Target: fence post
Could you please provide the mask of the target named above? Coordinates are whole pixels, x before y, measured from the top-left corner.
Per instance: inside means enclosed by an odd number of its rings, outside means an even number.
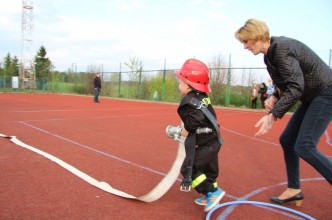
[[[101,72],[100,70],[101,76],[101,80],[102,84],[105,85],[104,78],[103,64],[101,64]],[[106,95],[106,90],[104,89],[103,88],[100,92],[102,93],[99,95]],[[105,86],[103,86],[101,86],[103,87]]]
[[[227,76],[226,94],[225,101],[225,106],[228,106],[230,103],[230,89],[231,73],[231,53],[229,56],[229,66]]]
[[[139,81],[138,94],[138,98],[141,99],[141,85],[142,85],[141,81],[142,75],[141,77],[142,73],[142,68],[140,68],[139,73]]]
[[[72,63],[71,68],[71,72],[73,72],[74,76],[74,90],[76,93],[77,85],[77,76],[76,71],[77,73],[77,67],[76,63]]]
[[[164,101],[165,91],[165,84],[166,70],[166,58],[164,61],[163,79],[162,84],[162,91],[161,100]]]
[[[249,92],[249,97],[246,96],[247,102],[247,106],[250,106],[251,105],[251,101],[250,96],[251,98],[251,91],[252,93],[251,89],[252,85],[251,78],[251,70],[252,70],[250,67],[249,74],[249,78],[248,85],[250,89]]]
[[[121,62],[120,65],[119,77],[118,86],[118,97],[122,96],[121,95]]]
[[[7,66],[5,66],[4,71],[4,88],[6,91],[6,76]]]
[[[51,92],[54,93],[54,85],[55,81],[54,76],[54,67],[51,67],[52,81]]]

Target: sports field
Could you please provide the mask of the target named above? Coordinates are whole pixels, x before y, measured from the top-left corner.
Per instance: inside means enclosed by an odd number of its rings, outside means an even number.
[[[95,104],[92,97],[71,95],[0,93],[0,134],[14,136],[23,143],[54,157],[97,180],[106,182],[116,189],[136,197],[148,194],[164,177],[170,170],[178,152],[178,143],[164,135],[167,125],[177,125],[181,122],[176,111],[176,104],[101,98],[101,103]],[[46,157],[14,143],[8,138],[0,138],[0,219],[159,219],[203,220],[209,214],[203,211],[203,207],[195,204],[194,199],[201,196],[193,190],[189,193],[179,191],[181,175],[171,187],[160,199],[149,203],[112,194],[92,185],[83,179]],[[220,108],[215,107],[225,144],[219,154],[220,170],[219,186],[227,192],[221,203],[236,201],[256,201],[270,203],[269,197],[279,195],[286,187],[286,176],[282,150],[278,143],[278,138],[289,119],[288,115],[276,122],[271,132],[259,138],[254,137],[255,130],[254,125],[264,113],[256,111]],[[332,187],[310,166],[301,160],[301,183],[305,198],[302,207],[296,207],[294,202],[283,207],[304,213],[314,218],[323,220],[332,219]],[[230,220],[249,219],[305,219],[296,214],[271,207],[252,205],[239,205],[220,208],[211,213],[211,219],[226,219]],[[330,125],[320,141],[318,148],[332,160],[332,125]]]

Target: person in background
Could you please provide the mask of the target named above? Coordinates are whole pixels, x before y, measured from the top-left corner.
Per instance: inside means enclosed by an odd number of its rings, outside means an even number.
[[[100,92],[102,89],[100,75],[98,72],[95,76],[94,81],[94,103],[100,103],[99,100],[99,96]]]
[[[252,109],[256,109],[257,107],[257,101],[258,93],[258,89],[256,84],[253,84],[251,92],[251,98],[250,96],[251,102],[251,107]]]
[[[264,104],[268,96],[267,93],[267,87],[265,83],[263,81],[260,85],[259,94],[260,94],[261,106],[261,110],[264,111],[265,111],[265,104]]]
[[[156,90],[153,95],[153,99],[155,102],[158,101],[158,91]]]
[[[262,53],[270,76],[276,88],[275,92],[265,103],[267,114],[258,121],[255,126],[259,128],[255,136],[260,136],[267,133],[273,126],[274,121],[281,119],[299,100],[301,103],[291,117],[285,129],[279,139],[281,145],[284,153],[288,182],[288,188],[277,197],[272,197],[270,201],[280,204],[296,201],[296,205],[300,206],[304,197],[300,184],[300,179],[299,158],[303,159],[315,169],[332,185],[332,162],[328,157],[318,150],[317,145],[322,135],[330,123],[332,116],[332,69],[311,49],[306,45],[298,40],[283,36],[278,37],[274,36],[270,37],[269,29],[265,22],[255,19],[249,19],[235,33],[235,37],[243,44],[244,48],[249,50],[255,55]]]
[[[196,59],[188,59],[183,65],[180,70],[175,73],[179,79],[179,91],[183,97],[178,108],[178,113],[184,125],[181,135],[185,137],[186,158],[181,169],[181,173],[184,178],[182,182],[183,183],[189,180],[191,185],[198,193],[204,196],[195,200],[196,204],[205,206],[204,211],[208,211],[218,204],[221,199],[225,195],[225,191],[219,188],[216,180],[219,175],[219,168],[218,155],[223,141],[220,137],[216,114],[207,94],[211,91],[209,83],[209,69],[204,63]],[[212,132],[197,135],[196,130],[199,128],[210,128]],[[193,149],[194,154],[192,167],[188,166],[192,159],[188,158],[187,149]],[[196,103],[203,103],[204,107],[197,108]],[[188,168],[193,170],[190,176],[188,174]],[[207,116],[205,110],[209,113]]]
[[[272,96],[273,95],[275,90],[272,79],[270,78],[269,77],[267,88],[267,94],[268,98]]]

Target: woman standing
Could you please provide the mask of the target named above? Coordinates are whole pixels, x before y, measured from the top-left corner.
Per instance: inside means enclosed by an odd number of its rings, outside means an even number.
[[[261,104],[261,108],[263,112],[265,108],[265,104],[264,104],[268,96],[267,93],[267,87],[265,83],[263,81],[260,86],[260,91],[259,89]]]
[[[251,100],[251,107],[252,109],[256,109],[257,107],[257,101],[258,93],[258,89],[256,84],[253,84],[251,92],[251,98],[250,96]]]
[[[287,111],[300,100],[301,104],[294,113],[280,137],[280,143],[283,148],[288,180],[288,187],[280,196],[271,198],[272,201],[281,204],[292,201],[296,201],[299,206],[304,197],[300,187],[299,166],[299,158],[302,158],[314,168],[332,185],[332,162],[316,148],[320,138],[330,123],[332,116],[332,69],[316,54],[307,46],[300,41],[286,37],[270,37],[268,26],[262,21],[254,19],[250,19],[235,33],[235,37],[244,45],[244,49],[247,49],[255,55],[262,53],[270,76],[273,81],[276,88],[274,95],[267,99],[265,103],[268,114],[260,119],[255,126],[260,128],[254,136],[259,136],[268,132],[272,127],[274,121],[282,118]]]

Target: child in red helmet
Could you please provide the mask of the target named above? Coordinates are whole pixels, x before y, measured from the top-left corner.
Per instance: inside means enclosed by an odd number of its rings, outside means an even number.
[[[179,79],[179,90],[183,98],[177,110],[180,117],[184,125],[182,131],[181,135],[186,137],[185,141],[186,157],[181,169],[181,173],[184,177],[182,184],[187,183],[199,193],[203,194],[204,196],[195,200],[195,203],[205,206],[204,211],[208,211],[217,205],[225,194],[225,191],[218,187],[216,180],[219,174],[218,154],[221,148],[223,142],[221,138],[215,112],[207,95],[211,90],[209,84],[209,69],[204,63],[196,59],[190,59],[185,62],[180,70],[175,73]],[[197,134],[196,131],[199,128],[209,128],[213,130],[209,133]],[[188,153],[186,149],[192,149],[193,154]]]

